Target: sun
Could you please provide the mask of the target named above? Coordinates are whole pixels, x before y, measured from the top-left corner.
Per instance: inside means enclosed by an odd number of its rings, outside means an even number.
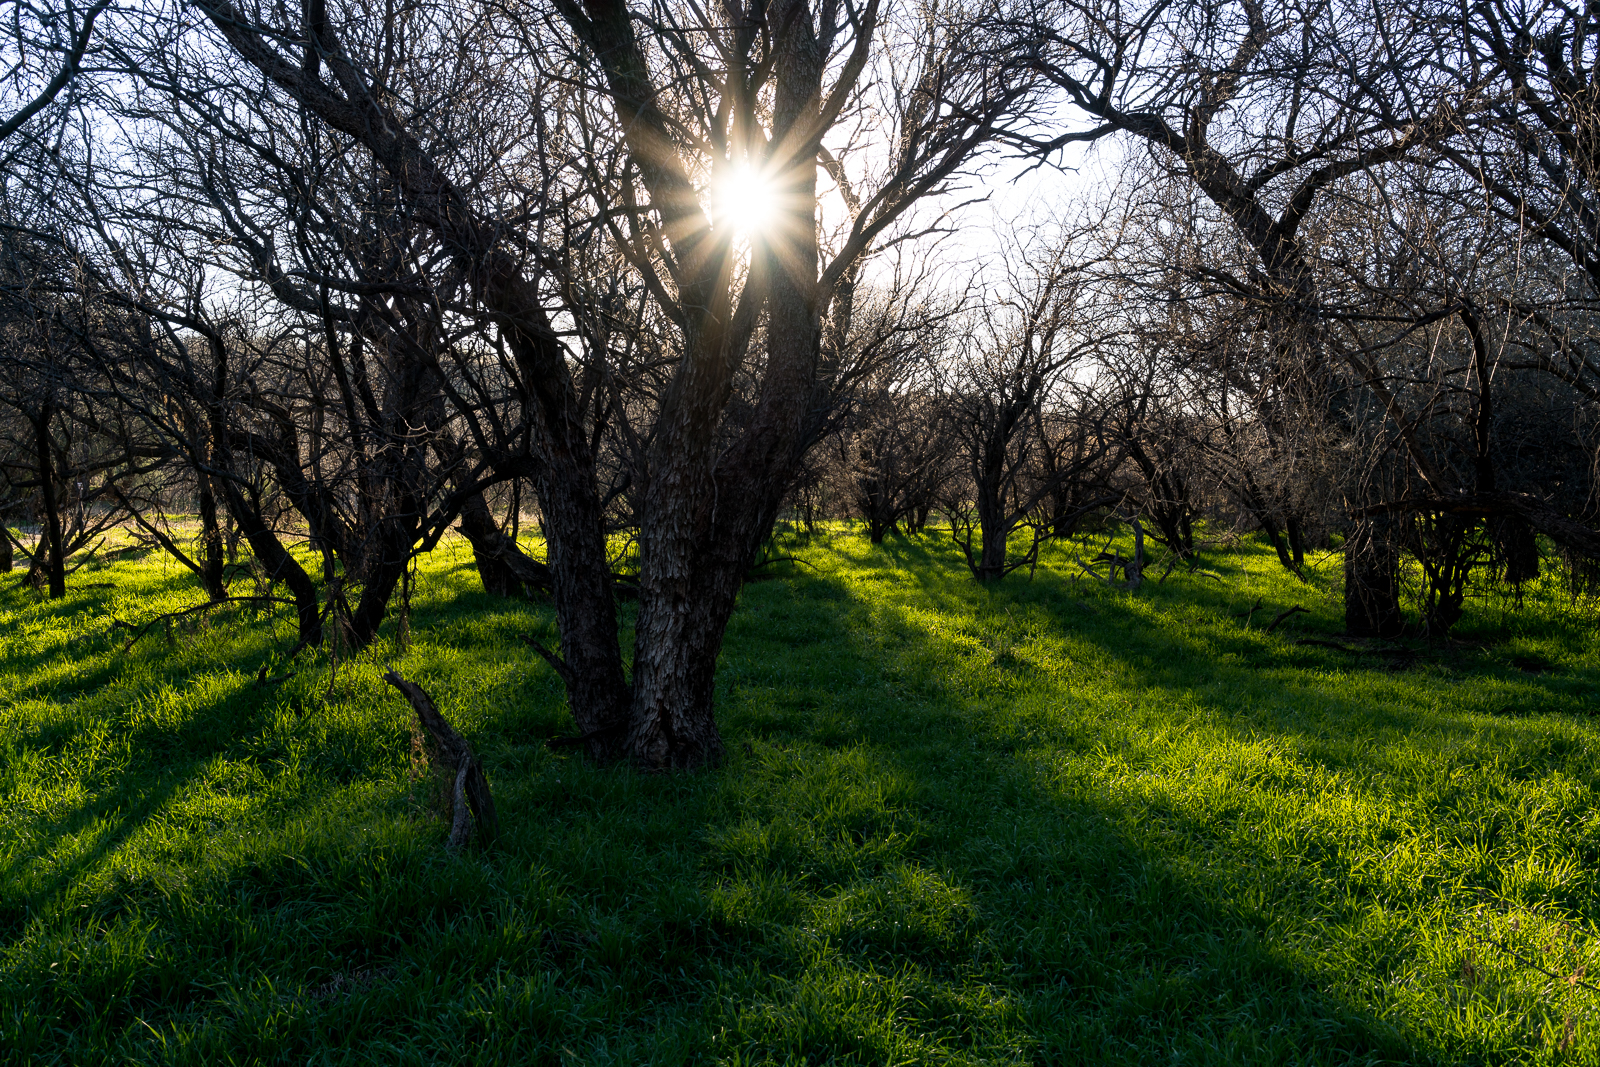
[[[717,182],[713,192],[712,211],[714,226],[731,228],[736,234],[748,237],[758,234],[770,227],[776,212],[776,192],[770,179],[757,169],[746,165],[738,165],[731,169]]]

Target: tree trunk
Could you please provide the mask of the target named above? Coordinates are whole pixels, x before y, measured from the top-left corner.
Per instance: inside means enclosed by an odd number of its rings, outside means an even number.
[[[1003,501],[1000,487],[1003,470],[1004,455],[999,446],[992,446],[988,449],[983,470],[975,481],[975,506],[978,513],[980,549],[974,575],[981,583],[1003,578],[1005,570],[1009,530],[1006,526]]]
[[[298,623],[299,647],[319,647],[323,637],[317,590],[309,575],[284,547],[278,538],[233,482],[223,481],[224,496],[238,526],[257,559],[266,571],[269,582],[284,581],[295,601]]]
[[[459,529],[472,546],[476,565],[485,591],[491,595],[509,597],[522,595],[526,582],[519,576],[516,557],[523,556],[515,541],[500,531],[482,494],[478,493],[468,498],[461,508]],[[551,588],[547,571],[542,582],[530,588]],[[534,560],[527,560],[527,564],[536,564]]]
[[[227,594],[224,582],[224,571],[226,564],[226,548],[219,518],[215,494],[207,476],[199,475],[199,510],[202,528],[201,579],[209,597],[214,602],[221,602]]]
[[[1255,516],[1275,550],[1279,563],[1288,571],[1298,576],[1298,572],[1287,544],[1275,519],[1268,511],[1255,511]]]
[[[1345,574],[1345,612],[1346,630],[1351,636],[1392,638],[1399,635],[1404,624],[1398,598],[1398,551],[1390,536],[1392,519],[1381,516],[1373,519],[1359,518],[1354,521],[1344,546]]]
[[[544,371],[543,362],[563,360],[552,330],[546,346],[518,331],[513,346],[525,378],[541,396],[536,427],[541,458],[534,485],[541,513],[558,627],[569,707],[591,757],[604,764],[624,757],[631,692],[624,676],[604,524],[587,436],[569,379],[556,380]]]
[[[1304,566],[1304,536],[1302,527],[1297,517],[1292,513],[1287,516],[1286,523],[1286,534],[1292,555],[1293,569],[1298,576]]]
[[[1124,568],[1125,575],[1130,585],[1136,587],[1141,584],[1145,562],[1144,539],[1144,530],[1136,511],[1130,517],[1129,522],[1134,535],[1134,553],[1133,558]]]
[[[46,551],[43,555],[44,576],[48,584],[48,594],[51,599],[63,598],[65,594],[64,578],[65,574],[61,519],[54,489],[55,475],[49,427],[49,421],[52,413],[48,408],[33,420],[44,515],[42,528]],[[41,558],[41,554],[36,551],[35,559]]]
[[[1001,523],[997,521],[982,525],[980,530],[981,548],[978,570],[976,576],[982,582],[997,580],[1004,575],[1007,555],[1008,539]]]
[[[689,581],[654,582],[642,586],[636,632],[633,698],[626,748],[636,761],[649,769],[692,768],[719,763],[725,750],[714,716],[714,672],[728,618],[732,612],[743,568],[712,568],[689,553],[668,561],[657,551],[654,570],[690,577]]]
[[[377,637],[389,603],[407,568],[415,538],[415,526],[392,520],[384,524],[388,528],[380,539],[375,553],[369,553],[361,587],[361,595],[348,621],[348,647],[351,652],[358,652],[366,648]]]
[[[633,687],[625,750],[647,769],[692,768],[720,761],[724,747],[714,717],[712,680],[723,634],[744,572],[754,556],[754,544],[740,552],[736,545],[737,529],[749,503],[747,494],[765,489],[734,478],[719,482],[714,471],[716,413],[710,386],[694,379],[716,374],[716,337],[701,340],[708,352],[695,352],[696,363],[710,364],[706,371],[690,370],[681,394],[663,414],[663,430],[653,451],[640,538],[639,610],[636,621]]]

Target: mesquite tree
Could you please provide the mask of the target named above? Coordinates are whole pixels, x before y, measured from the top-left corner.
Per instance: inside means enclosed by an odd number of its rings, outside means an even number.
[[[826,407],[836,373],[823,343],[866,254],[901,233],[910,208],[960,174],[1025,99],[1030,83],[958,56],[970,37],[949,8],[891,19],[877,0],[858,8],[829,1],[712,9],[663,4],[638,12],[618,0],[558,3],[560,26],[517,4],[478,14],[417,7],[389,17],[312,1],[300,9],[196,0],[221,42],[265,79],[272,95],[360,146],[435,244],[439,264],[460,276],[462,307],[490,324],[514,367],[533,442],[518,473],[531,475],[543,517],[562,646],[552,657],[567,685],[571,709],[592,755],[655,767],[695,766],[720,757],[710,684],[726,623],[747,567],[770,530],[791,469],[814,437],[813,411]],[[603,383],[607,350],[575,351],[562,334],[611,313],[539,245],[539,225],[566,208],[594,219],[584,239],[616,249],[673,335],[674,362],[652,404],[639,471],[639,600],[632,679],[625,678],[612,599],[589,382]],[[740,168],[755,172],[774,199],[771,222],[743,238],[707,210],[706,190]],[[496,158],[495,182],[468,183],[462,168],[481,148],[440,131],[502,114],[519,100],[526,134]],[[413,55],[404,75],[378,81],[374,58],[403,28]],[[539,148],[578,142],[593,148],[553,163],[556,179],[540,185]],[[547,65],[574,91],[557,114],[528,86],[551,87]],[[422,108],[409,76],[457,80]],[[890,39],[899,40],[897,78],[870,74]],[[832,214],[822,195],[827,182],[852,193]],[[889,119],[888,128],[844,121],[868,108]],[[462,36],[492,45],[493,63],[474,59]]]
[[[1053,447],[1047,431],[1063,418],[1091,427],[1101,416],[1088,379],[1073,376],[1086,370],[1123,329],[1098,301],[1094,265],[1104,254],[1094,246],[1102,230],[1097,219],[1068,234],[1036,234],[1030,243],[1018,242],[1005,264],[1006,286],[976,311],[970,332],[946,358],[946,393],[953,430],[967,478],[946,493],[951,532],[975,578],[992,582],[1035,559],[1045,523],[1035,524],[1037,534],[1029,552],[1020,557],[1008,553],[1009,537],[1047,501],[1058,501],[1066,484],[1094,481],[1094,473],[1104,462],[1110,438],[1102,432],[1089,432],[1084,449]],[[1051,515],[1049,528],[1072,527],[1072,516]],[[1116,501],[1114,497],[1080,504],[1080,511]]]
[[[999,21],[1013,29],[1017,62],[1057,85],[1066,101],[1088,123],[1026,139],[1028,149],[1047,155],[1069,144],[1116,136],[1132,139],[1211,202],[1251,254],[1250,271],[1242,276],[1205,264],[1201,275],[1254,307],[1272,339],[1259,366],[1236,370],[1279,449],[1296,450],[1299,425],[1319,425],[1330,406],[1341,404],[1343,379],[1353,379],[1393,413],[1400,411],[1379,368],[1351,349],[1328,345],[1315,255],[1309,252],[1303,228],[1343,180],[1402,161],[1454,131],[1475,87],[1443,73],[1432,24],[1382,0],[1306,8],[1251,0],[1214,0],[1182,5],[1163,0],[1127,7],[1109,0],[1021,1]],[[1391,632],[1399,621],[1394,560],[1380,522],[1357,510],[1347,549],[1347,624],[1352,632]]]

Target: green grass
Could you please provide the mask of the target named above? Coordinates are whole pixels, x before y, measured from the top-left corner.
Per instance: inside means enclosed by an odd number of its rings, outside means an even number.
[[[1493,599],[1475,603],[1454,644],[1393,658],[1294,643],[1340,629],[1334,555],[1312,587],[1295,584],[1257,544],[1206,556],[1221,582],[1182,572],[1131,593],[1081,579],[1065,549],[1049,549],[1038,573],[980,589],[938,536],[873,545],[838,529],[792,548],[810,567],[744,591],[718,673],[719,716],[731,757],[716,772],[651,777],[548,751],[544,738],[571,730],[558,680],[514,635],[555,636],[549,606],[485,598],[461,543],[447,544],[421,567],[409,651],[390,639],[331,676],[326,658],[305,657],[282,686],[256,688],[258,666],[294,641],[290,618],[231,608],[121,652],[128,633],[110,627],[201,600],[191,578],[156,558],[128,559],[73,581],[117,583],[51,603],[9,586],[0,600],[0,1063],[745,1064],[1600,1063],[1600,994],[1589,987],[1600,859],[1598,669],[1593,620],[1546,586],[1528,592],[1520,615]],[[409,770],[408,708],[379,678],[387,663],[424,684],[485,760],[505,835],[493,850],[452,855]],[[1270,618],[1296,602],[1312,610],[1266,633]]]

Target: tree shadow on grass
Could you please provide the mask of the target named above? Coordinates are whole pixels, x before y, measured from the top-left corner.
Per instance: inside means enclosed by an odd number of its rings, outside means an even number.
[[[1380,784],[1424,814],[1442,799],[1436,779],[1404,781],[1404,761],[1419,754],[1472,768],[1488,750],[1482,718],[1418,701],[1368,699],[1296,672],[1281,646],[1220,620],[1205,633],[1153,631],[1145,603],[1100,595],[1089,625],[1068,625],[1073,643],[1098,652],[1085,669],[1043,670],[1023,655],[983,654],[983,625],[1057,639],[1016,608],[1059,608],[1063,593],[1042,583],[999,591],[952,587],[901,545],[883,550],[909,594],[857,572],[747,594],[749,615],[723,661],[731,730],[750,732],[744,821],[713,832],[713,866],[731,913],[772,941],[804,935],[774,970],[783,980],[734,1012],[741,1041],[765,1054],[869,1059],[979,1048],[1043,1062],[1375,1062],[1484,1056],[1494,1045],[1489,1032],[1440,1033],[1437,1018],[1411,1019],[1373,989],[1395,974],[1425,974],[1435,965],[1406,944],[1415,931],[1359,929],[1414,906],[1429,912],[1414,921],[1447,925],[1450,887],[1359,868],[1375,857],[1341,843],[1341,825],[1297,804],[1307,786],[1372,792],[1349,833],[1400,834],[1382,812]],[[1235,701],[1227,695],[1262,670],[1215,662],[1218,646],[1265,657],[1271,677]],[[1497,729],[1538,749],[1542,726],[1518,720]],[[1542,755],[1575,769],[1585,754],[1545,748]],[[1193,754],[1194,774],[1172,763],[1172,752]],[[1114,679],[1107,692],[1095,693],[1095,674]]]
[[[236,712],[220,722],[210,708],[199,709],[180,726],[170,727],[147,722],[128,732],[124,742],[136,758],[118,766],[105,788],[85,788],[79,802],[35,820],[29,855],[14,855],[11,865],[0,869],[0,885],[7,886],[0,898],[0,937],[15,937],[29,918],[56,913],[85,876],[99,868],[106,859],[185,789],[222,750],[260,731],[258,708]],[[19,749],[42,750],[58,746],[84,725],[72,722],[10,739]],[[88,847],[70,847],[91,830],[96,831]]]
[[[650,777],[559,759],[534,746],[484,748],[508,834],[493,853],[444,857],[433,833],[395,828],[382,847],[360,845],[355,813],[333,810],[318,842],[222,870],[193,872],[171,909],[131,901],[130,920],[173,947],[117,964],[148,992],[143,1014],[195,1062],[273,1055],[296,1062],[384,1047],[429,1050],[428,1062],[520,1056],[515,1062],[1149,1063],[1385,1062],[1486,1056],[1484,1041],[1455,1045],[1366,993],[1416,962],[1405,937],[1331,941],[1324,930],[1352,918],[1344,902],[1375,887],[1328,829],[1283,824],[1258,797],[1288,797],[1326,778],[1394,775],[1403,738],[1429,730],[1466,766],[1477,721],[1413,704],[1367,705],[1340,691],[1308,710],[1316,686],[1280,658],[1281,644],[1230,622],[1228,596],[1187,606],[1190,632],[1151,619],[1152,601],[1017,580],[983,591],[936,551],[910,543],[889,582],[860,560],[747,589],[718,676],[730,765],[707,775]],[[150,759],[49,829],[57,846],[104,816],[110,831],[40,898],[72,933],[71,888],[186,786],[211,756],[248,748],[259,723],[245,704],[138,737]],[[447,626],[450,654],[500,656],[514,618],[482,618],[492,603],[464,596],[469,622],[433,602],[415,621]],[[79,1051],[149,1038],[139,1025],[87,1001],[71,1016],[103,1028],[73,1046]],[[370,984],[358,997],[322,996],[334,971]],[[36,951],[26,981],[66,1005]],[[111,983],[113,967],[99,963],[78,990]],[[322,780],[312,774],[302,801],[315,806]],[[1504,728],[1538,736],[1541,725],[1521,719]],[[1192,734],[1193,767],[1180,766]]]

